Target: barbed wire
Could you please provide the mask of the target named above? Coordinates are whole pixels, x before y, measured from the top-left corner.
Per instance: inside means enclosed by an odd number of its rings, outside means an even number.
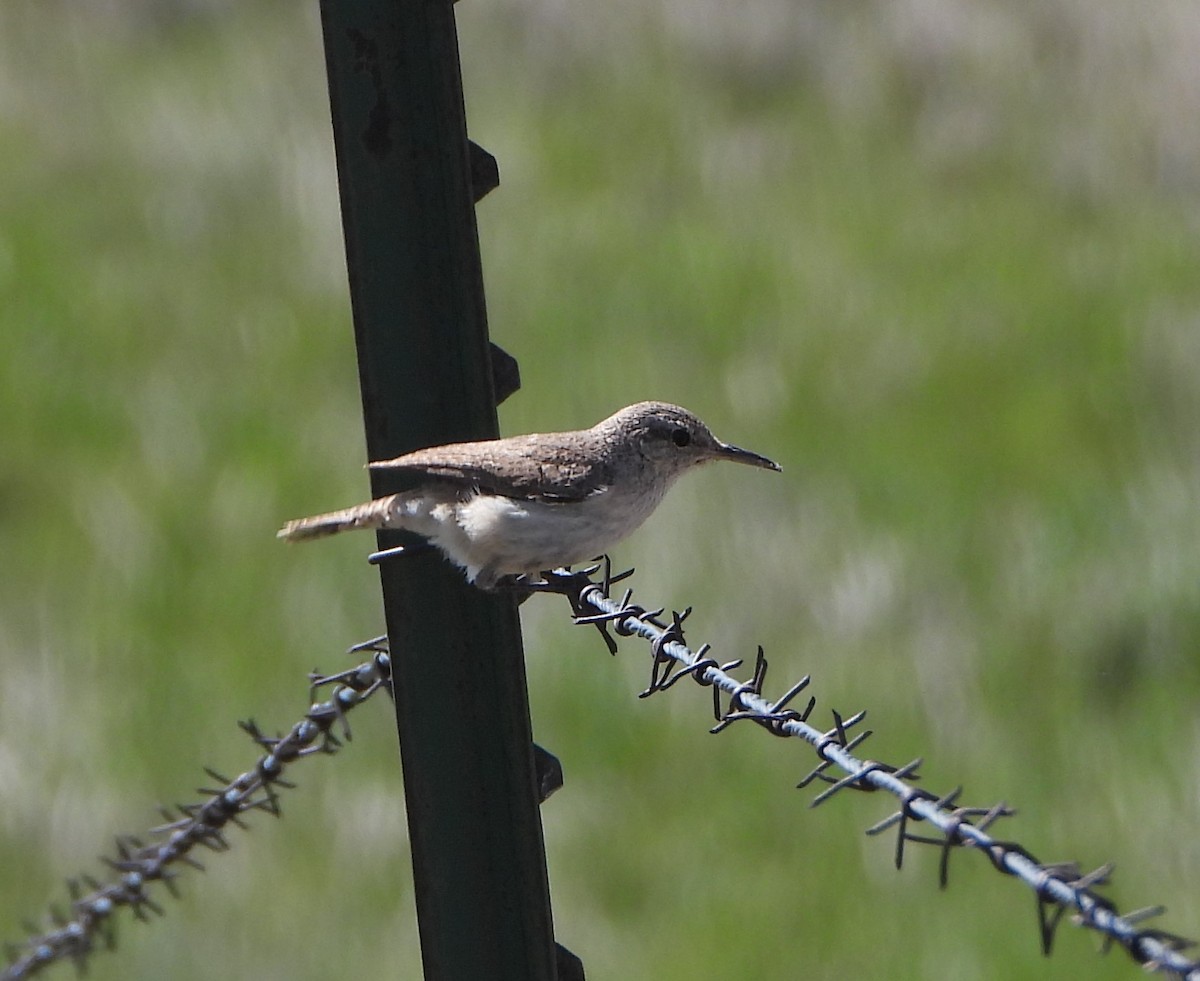
[[[1049,955],[1058,926],[1069,912],[1073,923],[1102,934],[1104,953],[1115,943],[1145,968],[1192,981],[1200,981],[1200,963],[1182,955],[1195,941],[1141,924],[1165,911],[1161,905],[1122,913],[1111,900],[1095,892],[1111,878],[1111,864],[1084,873],[1076,862],[1043,863],[1017,841],[995,838],[988,829],[1016,812],[1004,802],[986,807],[960,806],[961,786],[941,796],[913,785],[922,762],[919,758],[899,766],[857,757],[854,752],[873,732],[855,729],[865,720],[865,710],[848,717],[831,710],[832,727],[824,731],[809,724],[817,700],[810,695],[801,710],[789,707],[812,683],[807,675],[772,702],[763,694],[769,663],[759,646],[750,679],[742,682],[729,673],[744,665],[741,659],[718,663],[707,644],[693,651],[685,644],[684,629],[691,607],[664,618],[665,608],[650,610],[633,602],[631,589],[615,600],[611,588],[633,573],[612,574],[607,559],[601,565],[573,573],[560,570],[540,580],[521,580],[518,591],[558,593],[568,598],[576,624],[595,626],[611,653],[617,653],[617,636],[637,636],[651,643],[650,680],[638,697],[647,698],[671,688],[686,677],[713,691],[714,734],[742,721],[752,721],[775,736],[800,738],[811,745],[820,761],[796,785],[825,784],[811,806],[824,803],[843,790],[888,791],[901,801],[900,809],[866,830],[871,836],[896,828],[895,866],[901,868],[907,843],[937,846],[940,850],[939,885],[947,887],[950,855],[958,847],[981,851],[999,872],[1022,880],[1036,896],[1041,949]],[[204,870],[192,853],[197,846],[219,852],[228,850],[227,825],[247,828],[241,817],[252,810],[280,816],[278,790],[294,786],[282,778],[287,765],[316,753],[335,753],[351,735],[346,714],[390,683],[391,671],[386,636],[350,647],[350,653],[370,652],[372,657],[351,669],[331,675],[310,674],[311,689],[336,684],[328,700],[314,704],[285,736],[267,737],[252,720],[238,723],[265,752],[250,770],[231,780],[206,767],[206,773],[221,786],[199,789],[205,800],[161,810],[167,822],[148,831],[159,840],[148,844],[133,835],[118,836],[114,855],[102,859],[114,876],[107,884],[87,875],[67,881],[71,901],[67,912],[51,907],[48,930],[29,923],[25,942],[5,944],[10,963],[0,974],[0,981],[21,981],[62,960],[70,960],[81,972],[98,945],[111,950],[115,944],[114,913],[125,907],[141,921],[164,910],[146,891],[159,882],[174,896],[179,865]],[[915,834],[909,825],[922,820],[939,831],[940,837]],[[835,777],[827,771],[836,766],[844,775]],[[341,740],[333,731],[340,724]]]
[[[1071,922],[1102,934],[1104,953],[1115,943],[1144,968],[1191,981],[1200,981],[1200,963],[1181,954],[1196,941],[1140,924],[1166,911],[1161,905],[1120,913],[1113,901],[1095,892],[1111,878],[1111,863],[1084,874],[1077,862],[1043,863],[1017,841],[996,838],[987,830],[999,820],[1016,814],[1005,802],[986,807],[960,806],[961,786],[941,796],[913,785],[923,761],[919,758],[899,766],[861,758],[852,753],[872,735],[872,730],[851,731],[865,720],[865,710],[846,718],[832,710],[832,727],[822,731],[809,723],[817,701],[810,695],[802,710],[789,707],[812,683],[807,675],[772,702],[762,694],[769,664],[760,645],[749,681],[740,681],[729,673],[743,665],[741,658],[722,663],[712,658],[707,643],[694,651],[686,645],[683,628],[691,607],[664,618],[665,608],[650,610],[632,602],[632,590],[626,589],[620,599],[614,599],[611,588],[632,574],[632,570],[613,575],[606,557],[600,565],[576,573],[561,571],[521,583],[526,590],[566,595],[578,624],[597,627],[611,654],[618,648],[609,628],[621,636],[637,636],[651,643],[650,682],[638,697],[647,698],[664,691],[685,678],[712,689],[714,723],[709,732],[718,733],[741,721],[754,722],[774,736],[800,738],[811,745],[821,761],[796,784],[799,790],[818,782],[826,785],[810,804],[817,807],[843,790],[886,791],[901,801],[900,809],[866,830],[872,836],[896,828],[895,866],[901,868],[908,843],[931,845],[940,848],[939,885],[947,887],[950,855],[957,848],[971,848],[984,854],[996,870],[1026,883],[1036,896],[1041,951],[1049,955],[1058,926],[1069,911]],[[941,832],[938,837],[913,834],[909,825],[922,820]],[[838,778],[828,772],[834,765],[844,773]]]
[[[166,822],[149,830],[148,835],[159,840],[148,843],[133,834],[117,837],[114,854],[101,859],[113,876],[106,884],[87,874],[66,882],[71,901],[67,912],[51,906],[48,929],[26,923],[30,935],[25,941],[4,945],[10,962],[0,974],[0,981],[23,981],[55,963],[69,959],[81,973],[86,967],[88,958],[99,946],[111,950],[115,945],[114,914],[125,907],[140,921],[165,911],[147,890],[153,883],[160,883],[174,896],[178,895],[174,881],[184,865],[202,871],[205,867],[191,854],[198,846],[219,853],[231,848],[225,833],[229,824],[248,830],[242,816],[254,810],[281,817],[278,791],[295,786],[282,777],[287,766],[310,755],[335,753],[351,736],[347,713],[390,684],[391,670],[386,638],[377,638],[350,648],[351,653],[371,652],[372,657],[355,667],[329,676],[309,674],[310,692],[329,684],[337,685],[327,700],[313,705],[285,736],[267,737],[252,720],[238,723],[264,752],[251,769],[231,780],[206,767],[208,776],[222,786],[198,789],[203,801],[161,809]],[[340,727],[341,739],[333,732]]]

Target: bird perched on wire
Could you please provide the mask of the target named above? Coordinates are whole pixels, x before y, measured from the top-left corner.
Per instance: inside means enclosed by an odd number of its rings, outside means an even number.
[[[393,470],[420,478],[415,489],[385,496],[351,508],[286,522],[277,537],[297,542],[358,528],[406,530],[421,535],[464,571],[469,582],[488,590],[503,576],[537,573],[590,560],[629,535],[655,510],[672,484],[683,473],[709,461],[726,460],[778,471],[780,466],[762,455],[719,441],[699,418],[680,406],[650,401],[627,406],[589,429],[435,446],[369,465],[372,470]]]

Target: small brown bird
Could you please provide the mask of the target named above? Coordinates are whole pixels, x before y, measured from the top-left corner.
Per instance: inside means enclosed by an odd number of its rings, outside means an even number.
[[[388,461],[372,462],[370,468],[398,470],[424,478],[416,489],[382,497],[351,508],[287,522],[277,536],[288,541],[306,540],[356,528],[395,528],[420,534],[466,572],[468,581],[490,590],[503,575],[533,574],[590,560],[630,534],[654,511],[674,481],[685,471],[712,460],[728,460],[777,471],[782,468],[766,457],[719,441],[702,421],[682,407],[660,402],[642,402],[624,408],[589,429],[445,445],[418,450]]]

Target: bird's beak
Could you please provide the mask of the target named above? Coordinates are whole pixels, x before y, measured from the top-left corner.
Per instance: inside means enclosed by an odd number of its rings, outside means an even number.
[[[718,447],[717,458],[745,464],[778,472],[782,471],[781,466],[766,457],[748,450],[728,444],[720,443]]]

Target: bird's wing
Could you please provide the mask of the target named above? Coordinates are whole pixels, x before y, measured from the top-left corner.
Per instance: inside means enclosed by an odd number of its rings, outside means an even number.
[[[607,464],[603,460],[595,459],[551,435],[534,434],[499,440],[452,444],[418,450],[391,460],[370,463],[372,470],[391,470],[432,478],[513,498],[557,502],[579,501],[604,489],[610,482]]]

